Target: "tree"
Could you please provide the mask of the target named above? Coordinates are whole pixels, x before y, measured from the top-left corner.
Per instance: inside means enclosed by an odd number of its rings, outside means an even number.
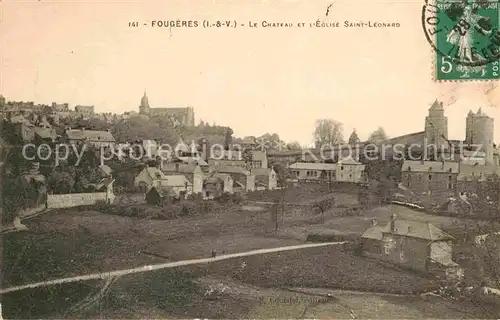
[[[359,143],[360,141],[360,140],[357,134],[355,129],[354,129],[349,138],[348,143],[351,145],[355,145]]]
[[[287,144],[286,145],[286,149],[290,150],[291,151],[299,151],[301,150],[301,146],[299,142],[295,141],[293,141]]]
[[[72,190],[75,183],[75,179],[67,172],[55,171],[49,178],[48,184],[53,193],[58,194],[64,194],[71,193]]]
[[[368,141],[374,143],[379,143],[383,141],[388,139],[388,137],[385,132],[385,131],[382,127],[378,127],[374,132],[373,131],[369,137]]]
[[[225,150],[229,150],[232,143],[232,138],[233,140],[232,134],[233,136],[233,131],[232,129],[228,127],[225,132],[224,137],[224,148]]]
[[[315,129],[313,134],[315,141],[323,145],[331,145],[344,143],[343,136],[343,125],[341,122],[331,119],[317,119],[315,125]]]

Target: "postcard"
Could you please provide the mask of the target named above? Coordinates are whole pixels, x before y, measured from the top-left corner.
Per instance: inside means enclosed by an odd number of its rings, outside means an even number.
[[[500,317],[499,239],[500,229],[500,130],[495,130],[500,104],[500,8],[497,0],[329,0],[307,1],[277,0],[228,1],[128,0],[0,0],[0,155],[2,207],[0,225],[2,256],[0,319],[81,318],[191,318],[195,319],[302,318],[352,319],[369,318],[496,318]]]

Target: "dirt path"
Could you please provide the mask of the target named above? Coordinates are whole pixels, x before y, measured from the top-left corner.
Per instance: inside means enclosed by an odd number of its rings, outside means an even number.
[[[210,263],[217,261],[262,254],[284,251],[294,250],[317,247],[343,244],[346,242],[330,242],[328,243],[323,243],[307,244],[292,246],[262,249],[218,256],[214,258],[210,258],[187,260],[145,266],[137,268],[121,270],[78,276],[58,279],[18,286],[2,289],[0,290],[0,294],[28,289],[53,285],[58,284],[101,279],[107,279],[129,274],[140,273],[163,269],[189,265]]]

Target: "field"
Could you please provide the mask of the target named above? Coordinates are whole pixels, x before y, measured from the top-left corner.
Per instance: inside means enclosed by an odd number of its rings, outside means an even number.
[[[31,231],[4,235],[4,287],[56,278],[188,259],[209,257],[212,251],[232,253],[304,243],[309,233],[329,233],[360,234],[370,226],[374,217],[382,224],[395,212],[402,218],[421,219],[446,228],[455,226],[455,218],[432,216],[403,207],[394,206],[372,209],[355,216],[338,216],[344,208],[334,208],[321,215],[313,212],[310,207],[286,207],[284,215],[279,217],[277,233],[275,223],[271,221],[268,205],[250,202],[223,213],[212,213],[172,220],[151,220],[75,210],[54,211],[25,222]],[[265,307],[257,297],[289,296],[290,292],[284,289],[294,287],[368,291],[366,301],[385,299],[378,296],[372,296],[372,292],[399,293],[408,294],[424,290],[434,286],[429,281],[409,272],[382,266],[376,262],[347,253],[338,248],[318,248],[269,254],[242,259],[235,259],[200,266],[166,270],[119,278],[101,301],[99,310],[74,311],[71,317],[93,318],[103,314],[107,317],[189,317],[202,316],[210,318],[252,317],[285,316],[283,308],[291,312],[303,312],[303,306],[287,307],[283,305],[276,309]],[[19,306],[39,295],[51,296],[45,292],[30,290],[23,293],[6,295],[4,305],[5,312],[22,318],[39,317],[68,317],[64,314],[74,301],[65,294],[61,297],[52,299],[53,309],[29,312]],[[242,294],[225,294],[213,301],[203,296],[207,282],[228,281],[241,289]],[[320,305],[307,308],[306,315],[331,313],[346,318],[345,307]],[[71,289],[79,292],[80,299],[99,289],[101,283]],[[432,308],[410,314],[428,317],[441,317],[443,305],[439,311],[429,313]],[[338,206],[355,201],[352,194],[336,195]],[[310,192],[301,198],[302,202],[325,196],[325,192]],[[186,296],[178,301],[170,292],[185,292],[178,288],[186,288]],[[469,317],[465,312],[457,311],[456,317]],[[132,306],[125,306],[127,301],[138,301]],[[385,305],[397,305],[400,311],[399,303],[385,302]],[[243,294],[254,287],[253,294]],[[179,310],[186,310],[186,314],[179,314]],[[308,295],[293,293],[302,297]],[[358,295],[353,298],[344,299],[360,299]],[[241,270],[244,261],[246,266]]]

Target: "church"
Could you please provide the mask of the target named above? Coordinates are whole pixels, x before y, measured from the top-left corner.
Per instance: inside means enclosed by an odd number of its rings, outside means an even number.
[[[174,117],[181,125],[186,126],[195,126],[194,108],[190,106],[184,107],[158,108],[154,108],[150,107],[148,98],[145,91],[141,101],[139,108],[139,115],[145,116],[149,118],[154,117]]]

